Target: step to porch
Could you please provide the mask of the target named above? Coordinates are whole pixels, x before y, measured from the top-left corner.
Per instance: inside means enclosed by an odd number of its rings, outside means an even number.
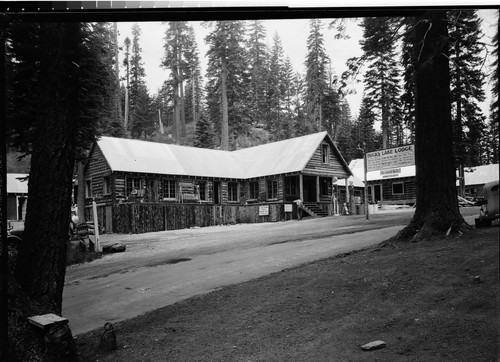
[[[307,202],[302,205],[306,206],[304,207],[311,211],[311,212],[315,214],[310,216],[324,217],[328,216],[328,212],[323,209],[315,203],[311,203]]]

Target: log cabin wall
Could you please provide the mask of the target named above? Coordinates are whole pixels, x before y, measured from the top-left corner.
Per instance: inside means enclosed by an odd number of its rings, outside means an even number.
[[[102,202],[113,202],[112,196],[114,192],[114,184],[111,170],[103,154],[99,147],[94,147],[89,157],[85,173],[85,181],[90,183],[90,194],[86,194],[86,201],[90,202],[93,198],[98,199]],[[104,181],[106,177],[109,187],[109,192],[105,192],[104,187]]]
[[[304,174],[313,175],[323,176],[324,177],[329,176],[333,177],[335,176],[340,179],[350,176],[345,170],[341,164],[338,158],[339,156],[336,155],[332,144],[325,139],[316,150],[306,166],[303,172]],[[328,159],[324,163],[323,154],[323,147],[328,147]]]

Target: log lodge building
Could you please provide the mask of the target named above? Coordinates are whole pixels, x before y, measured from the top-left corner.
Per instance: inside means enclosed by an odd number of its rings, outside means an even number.
[[[309,215],[332,215],[332,186],[337,179],[347,179],[352,173],[327,131],[304,136],[234,151],[225,151],[102,136],[92,147],[85,169],[86,212],[90,219],[92,199],[97,202],[99,225],[107,232],[143,232],[232,223],[276,221],[297,217],[296,199],[302,200]]]

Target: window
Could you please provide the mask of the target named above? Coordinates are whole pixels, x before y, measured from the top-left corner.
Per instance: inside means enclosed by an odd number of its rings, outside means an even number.
[[[198,183],[199,195],[199,200],[206,201],[206,182],[200,182]]]
[[[258,181],[250,181],[249,184],[249,199],[258,199],[259,193],[259,185]]]
[[[331,183],[331,179],[327,178],[320,178],[320,194],[323,196],[329,196],[330,194],[331,186],[330,188]]]
[[[278,181],[276,180],[268,180],[267,183],[267,198],[270,199],[277,199],[278,195]]]
[[[127,177],[126,180],[126,194],[127,196],[133,193],[136,194],[137,194],[137,192],[140,188],[140,180],[139,178]]]
[[[322,144],[322,163],[327,164],[325,163],[329,163],[329,148],[328,144]]]
[[[109,176],[105,177],[104,176],[103,185],[103,192],[106,196],[107,195],[111,194],[111,181]]]
[[[299,191],[299,177],[297,176],[293,176],[291,177],[286,177],[285,180],[285,194],[288,196],[293,196],[298,199]]]
[[[161,194],[163,199],[175,199],[176,197],[176,184],[175,180],[163,180],[162,183]]]
[[[85,180],[85,197],[88,198],[92,197],[92,181],[90,180]]]
[[[228,182],[228,201],[238,201],[238,183],[236,182]]]
[[[404,184],[402,183],[393,183],[392,186],[392,193],[393,195],[397,195],[404,194]]]

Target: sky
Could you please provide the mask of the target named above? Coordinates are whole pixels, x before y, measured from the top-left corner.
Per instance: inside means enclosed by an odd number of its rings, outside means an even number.
[[[307,52],[307,39],[309,32],[308,19],[264,20],[267,36],[267,44],[271,49],[273,37],[276,31],[281,39],[285,56],[289,57],[295,70],[305,75],[305,59]],[[138,22],[142,31],[140,42],[146,75],[145,80],[151,94],[157,93],[162,84],[168,77],[168,71],[159,66],[164,53],[163,40],[167,25],[157,22]],[[362,52],[359,43],[362,36],[362,31],[356,20],[348,21],[346,33],[351,37],[346,40],[334,39],[334,30],[328,29],[329,19],[323,19],[323,33],[326,51],[331,61],[332,72],[340,76],[346,69],[346,60],[352,57],[360,56]],[[207,60],[205,56],[208,48],[203,40],[210,31],[199,22],[190,22],[195,30],[203,77],[205,73]],[[483,19],[483,32],[486,36],[485,43],[490,43],[496,28],[498,13],[494,10],[480,10],[479,14]],[[346,96],[353,116],[357,116],[363,93],[362,81],[355,88],[357,93]],[[122,45],[126,36],[132,38],[131,29],[133,23],[118,23],[119,37],[119,44]],[[490,83],[485,85],[488,97],[482,106],[483,112],[488,115],[489,106],[491,99],[489,95],[491,87]],[[489,73],[489,65],[492,61],[486,60],[486,69]],[[120,53],[120,64],[123,60],[123,55]]]

